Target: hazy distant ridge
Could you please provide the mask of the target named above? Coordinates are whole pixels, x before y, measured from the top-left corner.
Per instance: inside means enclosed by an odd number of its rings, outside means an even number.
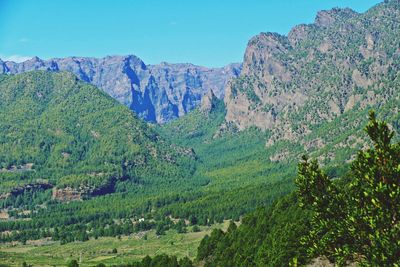
[[[0,60],[0,73],[15,74],[34,70],[67,71],[74,73],[82,80],[90,83],[102,89],[121,103],[129,107],[141,117],[147,121],[161,123],[180,117],[198,106],[203,95],[212,90],[218,98],[223,98],[225,85],[230,78],[239,76],[241,69],[241,64],[230,64],[222,68],[210,68],[188,64],[173,64],[163,63],[156,65],[147,65],[138,57],[131,55],[125,56],[108,56],[103,58],[77,57],[57,58],[45,60],[36,57],[21,63]]]

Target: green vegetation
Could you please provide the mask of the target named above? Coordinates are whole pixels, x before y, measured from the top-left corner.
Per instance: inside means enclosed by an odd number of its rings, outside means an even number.
[[[15,266],[21,266],[24,261],[35,266],[42,266],[51,263],[51,265],[66,266],[71,260],[77,260],[80,266],[93,266],[102,263],[108,266],[132,263],[142,261],[148,254],[152,257],[165,254],[170,255],[174,255],[178,260],[188,257],[193,261],[196,256],[196,250],[201,240],[206,234],[210,234],[213,229],[227,229],[229,222],[227,221],[222,224],[216,224],[212,226],[199,226],[200,232],[191,232],[180,234],[175,230],[169,230],[165,232],[165,235],[157,236],[154,230],[133,234],[128,236],[114,237],[101,237],[84,242],[74,242],[61,245],[59,242],[54,242],[46,240],[41,240],[23,245],[0,244],[0,262],[7,265]],[[115,248],[118,253],[112,253]]]
[[[310,256],[326,255],[332,259],[339,265],[344,265],[348,260],[359,262],[372,266],[399,266],[400,245],[399,241],[400,229],[399,215],[400,209],[400,143],[394,144],[390,143],[395,133],[390,131],[386,123],[377,121],[374,113],[370,113],[370,123],[365,128],[373,143],[373,147],[364,151],[359,152],[352,166],[347,183],[339,185],[331,181],[320,169],[316,161],[310,161],[305,157],[299,167],[299,175],[297,181],[301,204],[314,212],[311,222],[311,232],[301,241],[307,248]]]
[[[256,129],[251,129],[238,133],[228,127],[224,130],[220,129],[225,113],[223,103],[219,102],[210,114],[196,110],[185,119],[176,121],[160,129],[162,137],[137,120],[132,113],[93,87],[79,82],[72,76],[66,73],[33,72],[4,78],[1,86],[5,96],[11,94],[11,88],[20,84],[21,95],[12,100],[27,99],[40,109],[33,121],[26,121],[22,112],[18,131],[26,148],[34,147],[43,158],[44,162],[26,160],[18,164],[34,163],[31,171],[8,169],[0,174],[4,180],[23,181],[20,186],[21,190],[0,201],[1,205],[12,219],[0,221],[0,231],[10,231],[0,236],[3,243],[17,240],[23,243],[38,239],[49,238],[62,244],[77,241],[85,241],[104,236],[124,236],[153,229],[161,236],[171,228],[183,233],[190,231],[188,225],[182,223],[182,218],[190,220],[192,225],[209,225],[228,219],[238,220],[246,213],[264,205],[270,205],[276,197],[282,196],[292,189],[291,181],[294,177],[295,164],[272,163],[265,152],[264,146],[267,135]],[[57,164],[52,161],[65,157],[64,150],[56,149],[58,142],[69,144],[61,134],[45,151],[37,147],[37,137],[47,141],[49,129],[57,129],[49,132],[63,133],[76,143],[76,149],[93,142],[86,150],[95,155],[103,156],[106,152],[113,155],[111,164],[94,157],[99,165],[91,164],[92,157],[85,158],[88,152],[79,154],[75,149],[69,148],[66,163],[58,169],[49,167]],[[79,192],[85,200],[65,203],[52,199],[50,190],[41,186],[36,188],[22,187],[28,184],[39,185],[39,181],[61,189],[67,194],[83,188],[89,192]],[[84,101],[91,112],[82,112],[79,117],[73,114],[72,103],[66,104],[69,98],[76,97],[76,102],[97,96],[101,110],[91,105],[91,101]],[[42,87],[48,88],[46,92],[55,96],[46,96],[47,102],[39,104],[30,98]],[[135,131],[132,146],[125,146],[125,142],[129,142],[130,128],[128,122],[147,133],[142,136],[140,131]],[[24,133],[36,129],[45,129],[29,142],[23,139]],[[84,139],[74,126],[84,119],[87,131]],[[5,105],[4,114],[15,120],[9,115],[18,109],[19,105]],[[191,150],[167,145],[172,142],[184,146],[191,146],[195,152],[195,157]],[[107,105],[125,114],[120,115],[111,112],[108,116]],[[107,142],[107,149],[103,149],[97,142]],[[63,110],[62,114],[54,112],[56,106]],[[69,97],[58,96],[55,89]],[[124,134],[118,137],[110,135],[115,132]],[[146,164],[142,165],[140,155],[144,156]],[[105,188],[110,189],[109,194],[102,194]],[[24,123],[30,123],[32,127],[23,127]],[[175,223],[169,217],[181,219]],[[51,169],[51,177],[45,176]],[[9,129],[10,136],[16,134]],[[96,118],[94,122],[86,117]],[[159,153],[156,160],[153,153]],[[10,189],[2,187],[5,193]],[[47,114],[47,109],[51,110],[52,114]],[[194,156],[198,162],[194,166]],[[28,149],[23,153],[29,156]],[[119,115],[122,124],[118,124]],[[102,166],[103,171],[96,171]]]
[[[288,266],[292,258],[298,258],[298,263],[305,263],[305,249],[301,247],[299,236],[306,234],[309,228],[309,220],[310,214],[299,207],[296,195],[292,194],[279,200],[270,208],[261,208],[243,218],[242,224],[238,227],[232,222],[227,231],[215,230],[208,236],[203,239],[198,249],[197,260],[206,262],[204,266]]]
[[[271,208],[263,208],[246,216],[239,227],[232,223],[226,232],[216,229],[202,240],[198,249],[197,260],[202,262],[207,266],[275,266],[302,265],[319,256],[326,256],[340,266],[349,262],[356,262],[368,266],[399,266],[400,245],[398,241],[399,231],[398,213],[400,209],[400,176],[399,172],[400,156],[400,143],[392,144],[393,132],[389,130],[386,123],[377,121],[372,112],[366,130],[374,145],[369,149],[359,152],[349,172],[340,179],[330,179],[319,167],[316,160],[310,161],[305,156],[299,166],[299,172],[297,180],[297,194],[293,193],[280,199]]]
[[[149,184],[163,184],[180,181],[190,175],[191,168],[186,165],[190,159],[158,140],[158,135],[138,119],[133,113],[93,86],[80,82],[71,74],[65,73],[33,72],[3,77],[0,86],[0,114],[2,118],[0,125],[1,137],[0,144],[0,169],[1,189],[2,193],[11,191],[18,186],[45,181],[57,187],[84,187],[93,194],[100,190],[114,192],[113,183],[121,183],[127,186],[136,187]]]
[[[246,214],[262,206],[267,208],[278,199],[293,191],[297,160],[307,150],[312,157],[321,158],[330,177],[339,177],[349,169],[343,162],[349,160],[354,152],[362,146],[362,142],[358,141],[355,146],[348,145],[352,136],[359,136],[360,130],[364,125],[361,118],[365,113],[347,112],[342,117],[327,123],[313,126],[312,133],[297,142],[278,141],[271,145],[266,146],[266,142],[270,137],[270,133],[253,128],[238,132],[235,128],[224,122],[225,109],[221,100],[209,113],[197,109],[184,117],[161,127],[157,126],[152,129],[138,122],[148,132],[138,150],[134,148],[134,153],[144,153],[151,168],[144,169],[134,163],[130,169],[121,163],[114,174],[121,172],[120,176],[108,175],[114,171],[106,171],[95,173],[87,166],[67,169],[59,176],[54,172],[51,179],[34,180],[47,172],[46,165],[40,166],[35,161],[32,170],[13,169],[0,173],[6,177],[12,173],[21,182],[20,176],[27,177],[31,184],[50,183],[61,189],[89,187],[91,194],[83,195],[84,201],[74,201],[64,204],[51,198],[51,190],[42,187],[25,189],[0,201],[3,208],[13,220],[0,220],[0,231],[10,231],[0,236],[3,243],[18,240],[22,243],[45,238],[60,242],[64,246],[73,241],[87,242],[100,237],[110,237],[127,236],[154,229],[158,236],[162,236],[172,229],[182,234],[198,231],[192,225],[204,226],[230,219],[238,221]],[[396,99],[382,106],[380,113],[391,121],[393,125],[398,125],[399,116],[390,111],[398,104]],[[70,74],[49,74],[37,72],[24,74],[28,77],[39,76],[39,82],[46,84],[45,79],[57,81],[57,75],[65,76]],[[90,95],[103,94],[95,88],[75,81],[76,85],[91,88]],[[153,145],[160,155],[157,159],[153,158],[153,150],[140,149]],[[112,194],[101,194],[94,189],[113,188]],[[136,123],[136,119],[129,110],[116,104],[128,116]],[[124,147],[124,137],[109,137],[115,139],[116,145]],[[111,125],[107,128],[95,130],[103,136],[109,135],[108,129],[113,129]],[[120,158],[117,151],[114,158],[127,162],[136,162],[134,158]],[[47,162],[54,158],[59,153],[50,148]],[[323,137],[323,146],[313,145],[313,140]],[[2,81],[18,79],[19,75],[7,77]],[[267,258],[260,256],[256,261],[265,262]],[[52,122],[47,119],[45,124],[47,129]],[[114,105],[116,101],[104,96]],[[287,250],[294,255],[297,255],[295,250]],[[72,156],[75,152],[71,149],[68,153]],[[124,130],[129,136],[129,128]],[[135,139],[136,147],[140,139]],[[159,162],[159,158],[168,160]],[[125,155],[130,155],[130,148]],[[190,220],[189,224],[182,219]],[[173,176],[179,170],[183,171]],[[142,176],[133,175],[142,173]]]
[[[196,182],[190,179],[195,166],[193,157],[178,147],[170,145],[161,139],[157,133],[140,120],[129,110],[95,87],[79,81],[70,73],[31,72],[18,75],[6,75],[1,77],[0,88],[0,115],[2,119],[0,123],[0,191],[5,197],[0,200],[0,204],[14,220],[0,222],[0,230],[11,230],[10,234],[0,236],[1,241],[18,240],[24,242],[30,239],[49,237],[66,242],[77,240],[87,240],[90,236],[115,235],[152,228],[155,223],[141,223],[134,228],[132,223],[128,229],[114,223],[113,219],[122,219],[139,218],[149,211],[155,198],[166,195],[173,199],[176,195],[170,196],[173,188],[188,188],[196,186]],[[59,204],[58,199],[70,200],[70,199],[90,199],[83,203]],[[51,187],[60,192],[51,200]],[[108,230],[104,230],[109,224],[116,225]],[[90,198],[101,195],[98,199]],[[27,217],[31,220],[21,220]]]
[[[160,130],[161,135],[173,143],[192,148],[196,154],[198,164],[194,175],[195,179],[204,181],[204,186],[198,189],[195,195],[188,201],[161,208],[167,214],[171,214],[175,217],[183,217],[187,218],[191,215],[198,217],[200,222],[206,217],[218,221],[225,219],[232,219],[237,220],[246,213],[255,209],[260,206],[270,205],[275,198],[286,194],[292,190],[293,186],[291,182],[294,178],[296,167],[296,162],[272,162],[269,158],[275,151],[275,146],[272,150],[265,149],[265,143],[268,137],[268,133],[264,133],[258,129],[254,128],[239,132],[224,123],[225,110],[222,100],[216,107],[209,113],[205,113],[200,110],[196,110],[183,117],[164,126]]]

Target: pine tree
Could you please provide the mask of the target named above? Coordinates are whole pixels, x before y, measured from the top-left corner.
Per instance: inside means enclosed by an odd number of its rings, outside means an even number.
[[[400,143],[392,144],[391,141],[394,135],[385,122],[377,121],[375,114],[371,112],[369,121],[366,130],[373,143],[373,147],[365,151],[360,151],[352,165],[350,176],[350,182],[344,184],[343,179],[336,182],[331,181],[320,169],[316,161],[311,161],[305,156],[299,166],[299,174],[296,181],[301,204],[312,210],[314,214],[312,221],[312,230],[303,240],[303,244],[307,245],[310,256],[325,255],[335,260],[338,265],[343,265],[348,260],[362,262],[367,265],[376,266],[400,266]]]

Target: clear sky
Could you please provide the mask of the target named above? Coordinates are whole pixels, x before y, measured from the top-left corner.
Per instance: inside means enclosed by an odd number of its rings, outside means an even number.
[[[241,62],[247,42],[253,36],[261,32],[271,31],[286,34],[296,24],[313,22],[317,11],[337,7],[349,7],[359,12],[363,12],[381,1],[378,0],[176,0],[5,0],[0,0],[0,58],[18,60],[33,56],[44,58],[74,56],[88,56],[101,57],[107,55],[117,55],[134,54],[140,57],[145,63],[154,64],[164,61],[173,63],[186,62],[208,66],[221,66],[233,62]]]

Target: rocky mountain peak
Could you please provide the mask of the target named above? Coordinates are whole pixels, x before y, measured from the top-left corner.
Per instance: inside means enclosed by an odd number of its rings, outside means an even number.
[[[265,83],[273,80],[274,77],[280,77],[281,79],[286,81],[290,79],[290,74],[285,67],[287,63],[281,60],[282,56],[288,53],[292,48],[288,38],[285,36],[280,35],[276,33],[260,33],[260,34],[252,38],[249,42],[245,52],[243,66],[242,74],[246,75],[263,74]]]
[[[36,56],[32,57],[32,58],[27,60],[26,62],[29,63],[27,62],[32,63],[39,62],[43,62],[43,60]]]
[[[134,55],[129,55],[124,57],[124,61],[128,63],[130,65],[139,66],[143,69],[146,69],[146,64],[138,57]]]
[[[284,52],[288,49],[289,45],[286,37],[277,33],[267,32],[268,33],[263,32],[251,39],[248,44],[248,47],[255,47],[255,48],[270,52],[272,54],[280,53]]]
[[[206,113],[208,113],[212,111],[216,106],[219,100],[215,95],[213,91],[214,90],[209,90],[209,92],[203,96],[201,101],[200,110]]]
[[[349,8],[334,8],[330,10],[327,10],[319,11],[315,19],[315,24],[320,27],[329,27],[337,22],[345,22],[345,21],[358,15],[358,13]]]
[[[384,103],[388,94],[382,88],[387,79],[396,77],[400,70],[398,42],[400,23],[400,11],[398,1],[390,1],[376,5],[361,15],[348,8],[337,8],[317,13],[315,24],[295,26],[286,37],[275,33],[262,33],[250,39],[245,53],[242,72],[240,76],[229,83],[225,93],[226,120],[241,129],[253,126],[274,131],[277,139],[292,140],[311,131],[303,125],[310,125],[332,120],[346,112],[356,108],[364,108],[377,102],[379,97]],[[378,88],[382,90],[378,93],[374,93]]]
[[[36,56],[24,62],[24,68],[27,69],[33,69],[35,70],[40,68],[44,66],[44,62],[38,57]]]
[[[293,47],[299,44],[304,40],[305,40],[309,37],[310,25],[302,24],[301,24],[292,28],[290,32],[288,34],[288,39],[290,43]]]

